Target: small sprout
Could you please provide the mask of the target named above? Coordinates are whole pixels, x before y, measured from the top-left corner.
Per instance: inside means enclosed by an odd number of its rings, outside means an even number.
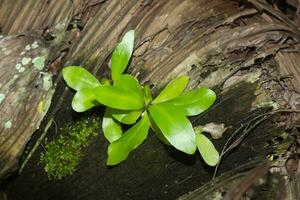
[[[117,165],[126,159],[130,153],[140,146],[147,136],[150,126],[156,134],[165,144],[170,145],[184,153],[192,155],[198,149],[205,162],[210,166],[215,166],[219,159],[219,155],[212,142],[204,135],[195,131],[191,123],[187,117],[199,115],[211,107],[216,99],[216,94],[208,88],[199,88],[185,92],[190,77],[182,76],[176,78],[169,83],[154,100],[149,86],[142,86],[134,76],[127,74],[123,74],[129,63],[131,58],[134,45],[134,31],[132,30],[125,34],[121,41],[115,48],[112,54],[111,63],[111,81],[99,82],[98,79],[82,67],[74,66],[65,67],[63,70],[63,77],[67,85],[76,91],[75,95],[72,102],[72,109],[78,112],[83,112],[95,106],[100,105],[106,106],[105,113],[102,122],[102,127],[104,135],[110,143],[107,152],[108,154],[107,165]],[[124,134],[121,124],[132,125]]]

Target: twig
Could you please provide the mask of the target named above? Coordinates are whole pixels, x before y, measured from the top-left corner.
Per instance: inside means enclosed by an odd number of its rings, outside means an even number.
[[[274,17],[279,20],[283,23],[287,25],[293,29],[293,32],[294,34],[299,36],[299,29],[296,24],[285,15],[283,14],[279,11],[274,9],[269,5],[267,3],[256,0],[248,0],[251,4],[261,12],[263,12],[263,11],[268,14]],[[300,37],[296,38],[299,39],[299,38]]]
[[[23,170],[25,166],[34,153],[38,147],[42,142],[47,134],[48,130],[51,126],[54,121],[52,118],[47,124],[43,132],[37,141],[34,145],[33,147],[25,159],[22,163],[18,172],[18,175],[19,173],[20,175]]]
[[[229,138],[222,149],[219,159],[219,160],[215,168],[213,176],[213,180],[216,177],[219,166],[221,161],[225,154],[239,145],[247,135],[249,133],[259,124],[267,119],[273,115],[279,113],[300,113],[300,110],[296,110],[282,109],[283,110],[279,110],[273,111],[259,115],[250,120],[247,124],[241,124],[241,125]],[[227,147],[229,144],[237,135],[241,130],[243,130],[242,135],[236,140],[228,147]],[[255,120],[259,120],[254,125],[250,126],[251,123],[257,121]]]
[[[252,169],[240,183],[228,192],[224,198],[224,200],[237,200],[241,199],[242,196],[250,187],[258,178],[266,174],[268,171],[270,167],[270,163],[269,162],[265,162]]]

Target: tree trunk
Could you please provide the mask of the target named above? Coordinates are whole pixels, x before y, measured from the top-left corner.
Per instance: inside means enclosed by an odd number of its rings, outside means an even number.
[[[295,51],[299,46],[300,33],[297,25],[279,10],[263,1],[203,0],[119,0],[67,1],[63,0],[41,1],[30,0],[26,1],[0,0],[0,26],[5,37],[0,42],[2,48],[6,41],[18,41],[7,43],[6,49],[14,49],[15,45],[20,49],[24,49],[35,42],[28,37],[38,38],[44,49],[48,69],[42,69],[43,73],[53,74],[55,94],[50,93],[51,105],[45,117],[37,111],[41,98],[45,98],[41,92],[53,90],[36,90],[34,100],[17,99],[21,106],[12,107],[11,102],[6,99],[0,104],[2,125],[6,115],[13,117],[16,129],[0,128],[0,177],[6,177],[13,172],[29,139],[33,136],[27,147],[30,153],[24,153],[21,159],[22,172],[3,181],[3,195],[10,199],[61,199],[65,200],[90,199],[174,199],[184,195],[179,199],[221,199],[226,195],[227,199],[237,199],[248,189],[248,197],[262,199],[283,199],[283,193],[285,198],[296,199],[299,192],[298,141],[300,74],[298,63],[300,63],[299,53]],[[194,126],[203,125],[209,123],[224,124],[227,129],[221,138],[213,141],[220,153],[228,140],[230,153],[223,156],[215,175],[221,175],[210,182],[215,169],[206,166],[198,154],[188,156],[164,145],[151,133],[145,142],[122,164],[111,168],[106,167],[106,151],[108,144],[101,133],[92,142],[74,174],[59,181],[49,181],[39,161],[45,139],[51,140],[59,134],[59,128],[70,122],[76,121],[81,115],[74,112],[69,106],[73,93],[67,88],[59,73],[64,65],[82,65],[98,77],[108,75],[109,62],[112,50],[123,34],[130,29],[136,29],[136,40],[133,57],[128,70],[142,82],[150,84],[156,95],[166,83],[176,76],[184,74],[190,77],[189,89],[204,86],[209,87],[217,92],[218,100],[209,111],[191,119]],[[21,50],[15,50],[7,56],[0,57],[0,82],[5,83],[12,78],[6,74],[24,57]],[[11,95],[10,99],[17,98],[18,94],[10,94],[18,89],[19,82],[13,80],[14,87],[4,87],[0,84],[0,92]],[[32,88],[29,81],[23,81],[28,95]],[[33,70],[35,81],[40,81],[39,71]],[[35,51],[28,56],[33,60],[40,51]],[[292,181],[286,184],[287,179],[282,179],[283,175],[287,175]],[[94,110],[99,116],[103,115],[103,110]],[[35,69],[32,61],[27,68]],[[33,134],[43,118],[40,128]],[[25,76],[17,81],[27,80]],[[29,121],[33,124],[29,130]],[[260,177],[262,181],[255,183]],[[267,158],[273,162],[266,162]]]

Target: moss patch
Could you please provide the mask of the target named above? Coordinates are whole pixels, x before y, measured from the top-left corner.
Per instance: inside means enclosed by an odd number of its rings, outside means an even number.
[[[62,135],[61,135],[56,139],[46,144],[45,148],[45,152],[41,154],[40,162],[44,164],[44,168],[49,178],[50,179],[59,180],[67,176],[72,174],[75,170],[79,162],[84,156],[83,148],[87,146],[92,136],[96,136],[99,129],[99,118],[89,119],[83,119],[72,124],[68,124],[61,128]]]

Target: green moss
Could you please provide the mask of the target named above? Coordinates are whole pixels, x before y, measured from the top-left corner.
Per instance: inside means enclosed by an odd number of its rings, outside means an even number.
[[[60,180],[66,176],[70,175],[75,171],[77,166],[79,162],[84,156],[83,150],[88,144],[92,136],[96,136],[99,128],[99,118],[89,119],[83,119],[72,124],[68,124],[64,126],[61,130],[62,134],[56,139],[46,144],[45,148],[45,152],[41,154],[40,162],[44,164],[44,168],[49,178],[49,179]]]

